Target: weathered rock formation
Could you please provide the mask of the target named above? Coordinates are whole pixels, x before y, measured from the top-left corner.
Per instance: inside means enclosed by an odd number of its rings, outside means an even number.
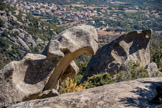
[[[156,64],[157,63],[151,62],[153,63],[149,63],[147,66],[147,70],[150,77],[154,77],[158,75],[156,74],[161,74],[161,72],[159,72],[158,68]]]
[[[92,58],[89,63],[85,72],[83,80],[90,76],[94,75],[95,74],[106,72],[110,73],[110,75],[114,75],[117,71],[118,72],[122,70],[124,71],[126,70],[126,66],[131,62],[137,62],[141,64],[139,65],[144,67],[150,63],[150,53],[149,44],[151,36],[151,30],[146,30],[144,31],[137,31],[129,32],[128,34],[120,36],[120,37],[114,40],[110,43],[100,48]]]
[[[67,77],[72,77],[76,75],[78,71],[78,67],[77,66],[73,60],[82,54],[91,55],[95,54],[96,51],[98,47],[97,42],[96,42],[98,38],[97,33],[95,28],[91,26],[76,26],[78,27],[73,27],[64,31],[58,35],[56,39],[51,40],[47,46],[44,52],[45,55],[37,54],[32,54],[30,53],[25,56],[21,61],[14,61],[5,66],[1,71],[0,69],[0,103],[9,103],[18,102],[24,100],[28,100],[38,98],[47,97],[43,95],[47,94],[52,93],[52,91],[50,92],[49,90],[55,89],[59,88],[59,82]],[[48,90],[48,92],[46,94],[46,90]],[[53,93],[56,94],[58,93]]]
[[[43,99],[40,99],[31,101],[23,102],[13,105],[7,108],[127,108],[125,107],[134,108],[161,108],[162,106],[149,103],[149,101],[153,99],[156,95],[155,91],[157,86],[161,86],[162,84],[162,78],[158,77],[154,78],[148,78],[121,82],[113,84],[106,85],[99,87],[88,89],[81,91],[70,93],[65,94],[55,97]]]

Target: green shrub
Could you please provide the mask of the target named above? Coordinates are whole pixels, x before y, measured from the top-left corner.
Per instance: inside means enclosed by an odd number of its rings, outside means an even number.
[[[76,62],[77,66],[79,67],[79,71],[75,78],[74,79],[78,86],[79,84],[80,86],[80,82],[83,76],[83,72],[84,73],[87,66],[88,62]]]
[[[131,80],[131,76],[130,72],[126,71],[122,71],[120,72],[115,75],[115,78],[117,82],[124,81]]]
[[[22,53],[21,48],[17,46],[12,44],[12,45],[11,49],[8,49],[7,52],[11,58],[12,57],[15,56],[19,58],[20,59],[22,59],[24,55]]]
[[[2,37],[8,37],[8,34],[5,30],[2,34]]]
[[[92,77],[88,77],[88,80],[83,83],[81,89],[82,87],[91,88],[99,86],[102,86],[108,84],[110,84],[116,82],[128,80],[132,80],[135,79],[148,77],[148,73],[146,69],[142,67],[140,67],[140,65],[137,61],[136,63],[130,62],[127,68],[128,68],[128,71],[122,71],[118,73],[115,75],[114,76],[116,77],[109,76],[111,75],[107,72],[91,76]],[[75,86],[80,86],[81,83],[80,82],[83,76],[83,72],[84,73],[87,66],[87,62],[77,62],[77,64],[80,70],[79,71],[78,75],[74,78],[73,83],[75,82],[74,86],[77,87]],[[66,91],[66,92],[70,90],[71,88],[72,90],[70,91],[75,91],[72,85],[69,85],[67,88],[67,84],[66,85],[64,80],[64,85],[62,90]],[[65,82],[67,83],[67,81]],[[63,91],[62,92],[63,94]]]
[[[159,69],[159,71],[161,71],[162,73],[162,37],[161,36],[159,37],[153,37],[153,39],[151,41],[151,49],[150,47],[151,55],[151,61],[156,63]]]
[[[137,63],[132,63],[131,65],[131,62],[128,68],[131,74],[131,79],[135,79],[142,78],[149,77],[148,72],[144,67],[140,67],[140,65],[137,61]]]
[[[122,71],[113,76],[109,76],[111,75],[108,73],[107,72],[95,75],[92,76],[88,78],[88,80],[84,82],[86,82],[89,84],[85,87],[90,88],[91,88],[104,85],[107,84],[108,84],[121,81],[132,80],[140,78],[144,78],[149,76],[147,70],[144,68],[139,66],[141,65],[138,62],[134,63],[134,62],[130,62],[127,68],[129,69],[126,71]],[[81,78],[82,80],[83,74],[85,71],[87,64],[88,63],[78,62],[77,65],[78,65],[80,70],[79,71],[78,75],[75,78],[75,79],[77,83],[77,84],[81,84],[80,83]]]
[[[15,32],[10,34],[11,36],[16,37],[20,34],[18,33],[20,32],[16,31]]]
[[[76,62],[77,66],[79,67],[79,71],[78,74],[82,74],[82,76],[85,71],[88,63],[89,62]]]
[[[78,74],[74,79],[68,78],[66,78],[62,83],[59,91],[62,95],[62,93],[66,93],[73,92],[85,89],[87,87],[88,83],[89,82],[87,82],[83,84],[80,83],[81,80],[83,76],[83,74],[85,71],[87,64],[87,62],[76,62],[77,66],[78,64],[79,70]]]
[[[5,49],[7,49],[9,46],[8,42],[5,38],[1,37],[0,38],[0,48]]]
[[[11,21],[12,26],[17,26],[20,25],[16,22],[18,21]]]
[[[90,77],[89,76],[87,83],[88,81],[88,84],[86,88],[91,88],[104,85],[107,84],[115,83],[114,82],[115,80],[111,77],[109,73],[105,72],[105,73],[94,75]]]
[[[0,27],[4,27],[5,22],[4,21],[0,19]]]
[[[5,3],[2,3],[2,1],[0,1],[0,10],[3,10],[7,7]]]
[[[81,80],[83,76],[82,74],[78,74],[74,79],[76,81],[77,85],[79,85]]]
[[[2,69],[3,68],[5,64],[1,61],[0,62],[0,69]]]
[[[19,13],[16,17],[17,17],[18,21],[23,22],[24,22],[22,18],[22,12],[20,10]]]
[[[7,29],[12,30],[13,28],[13,26],[9,26],[9,28]]]
[[[127,66],[128,70],[126,71],[122,71],[116,74],[116,81],[121,81],[132,80],[140,78],[144,78],[149,77],[148,72],[144,67],[140,67],[140,64],[138,62],[134,63],[135,62],[129,62],[129,65]]]

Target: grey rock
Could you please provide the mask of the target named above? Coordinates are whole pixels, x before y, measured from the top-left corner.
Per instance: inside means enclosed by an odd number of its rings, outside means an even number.
[[[24,38],[25,34],[25,33],[22,32],[19,34],[20,38]]]
[[[22,22],[18,21],[17,22],[18,24],[22,26],[24,24]]]
[[[47,90],[40,92],[42,93],[36,94],[26,98],[25,101],[29,100],[40,99],[48,98],[58,96],[61,94],[57,93],[59,92],[54,89],[49,89],[51,90]]]
[[[35,48],[37,45],[33,38],[30,34],[26,34],[23,40],[30,46],[33,48]]]
[[[39,69],[42,69],[38,67],[40,66],[35,66],[39,64],[41,65],[45,65],[46,63],[47,62],[39,63],[40,61],[46,59],[46,56],[41,55],[37,54],[27,54],[22,61],[14,61],[5,66],[2,70],[0,70],[1,81],[0,86],[0,103],[4,102],[6,103],[10,103],[20,101],[26,98],[27,98],[27,96],[38,93],[43,90],[43,85],[47,78],[45,79],[43,78],[49,74],[50,73],[42,73],[45,71],[43,70],[40,71]],[[48,67],[48,68],[44,66],[45,67],[43,68],[48,70],[52,67]],[[41,78],[44,81],[40,82]],[[35,71],[38,70],[39,70],[39,73]]]
[[[8,13],[10,17],[8,18],[13,21],[17,21],[17,18],[13,15],[12,14],[10,10]]]
[[[41,99],[46,98],[58,96],[61,94],[57,93],[59,92],[54,89],[50,89],[50,90],[43,91],[42,93],[38,95],[37,99]]]
[[[9,21],[8,20],[8,18],[5,13],[4,15],[0,16],[0,19],[4,21],[5,22]]]
[[[26,43],[20,38],[18,36],[18,40],[17,40],[20,45],[21,46],[27,50],[28,51],[30,51],[30,49]]]
[[[15,44],[19,44],[17,45],[23,47],[24,50],[29,51],[30,51],[30,47],[33,48],[37,47],[37,45],[35,41],[30,34],[28,34],[25,30],[19,29],[14,29],[10,32],[15,33],[17,31],[19,34],[16,38],[14,37],[13,36],[11,40],[13,40],[18,43]]]
[[[19,15],[20,12],[17,10],[15,10],[14,13],[15,15]]]
[[[149,77],[153,77],[157,76],[157,75],[159,72],[158,68],[156,64],[157,63],[151,62],[153,63],[149,63],[147,66],[147,70],[149,75]]]
[[[12,29],[11,32],[13,33],[17,32],[20,33],[19,29]]]
[[[4,10],[0,10],[0,15],[6,14],[5,13],[5,11]]]
[[[158,86],[162,85],[162,78],[160,77],[155,77],[153,78],[147,78],[129,81],[125,81],[113,84],[106,85],[94,88],[84,90],[76,92],[64,94],[59,96],[50,98],[33,100],[31,101],[22,102],[17,104],[15,104],[7,108],[9,108],[57,108],[128,108],[161,108],[162,106],[160,105],[156,105],[148,103],[151,99],[155,97],[156,93],[155,91],[157,86]]]
[[[139,65],[144,67],[150,63],[150,53],[149,44],[151,36],[151,30],[145,30],[143,31],[136,31],[130,32],[127,34],[123,35],[118,38],[114,40],[110,43],[100,48],[92,58],[88,64],[86,71],[84,74],[84,78],[81,80],[83,81],[87,79],[87,77],[91,76],[95,74],[107,72],[111,74],[109,75],[113,75],[122,70],[125,71],[127,70],[127,65],[131,62],[137,62],[141,64]]]
[[[66,30],[59,34],[58,38],[55,40],[51,40],[48,44],[44,52],[45,54],[46,55],[38,54],[33,54],[29,53],[20,61],[14,61],[5,66],[1,71],[0,69],[0,103],[10,103],[23,101],[27,100],[32,99],[39,96],[43,92],[47,90],[55,89],[57,90],[59,86],[59,83],[67,77],[73,77],[77,74],[78,70],[77,66],[73,60],[82,54],[93,55],[96,51],[98,46],[96,41],[97,39],[97,34],[96,29],[92,26],[77,26]]]
[[[44,44],[44,41],[38,37],[36,41],[37,44]]]

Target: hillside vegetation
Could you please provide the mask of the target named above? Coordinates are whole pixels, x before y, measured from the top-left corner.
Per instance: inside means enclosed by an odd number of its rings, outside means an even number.
[[[29,14],[22,13],[22,12],[15,9],[4,4],[5,3],[0,2],[0,10],[2,14],[1,13],[0,20],[0,69],[6,64],[13,60],[20,60],[26,53],[30,52],[41,53],[41,52],[49,40],[50,39],[62,30],[56,26],[53,25],[45,22],[43,22]]]

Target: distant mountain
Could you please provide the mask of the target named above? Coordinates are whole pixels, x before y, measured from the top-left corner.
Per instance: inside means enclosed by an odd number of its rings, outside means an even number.
[[[12,60],[18,60],[22,58],[27,52],[33,52],[40,53],[43,49],[46,44],[51,37],[55,35],[61,31],[61,29],[48,23],[44,22],[41,21],[29,14],[26,14],[19,11],[0,2],[0,67],[1,69],[4,65]]]

